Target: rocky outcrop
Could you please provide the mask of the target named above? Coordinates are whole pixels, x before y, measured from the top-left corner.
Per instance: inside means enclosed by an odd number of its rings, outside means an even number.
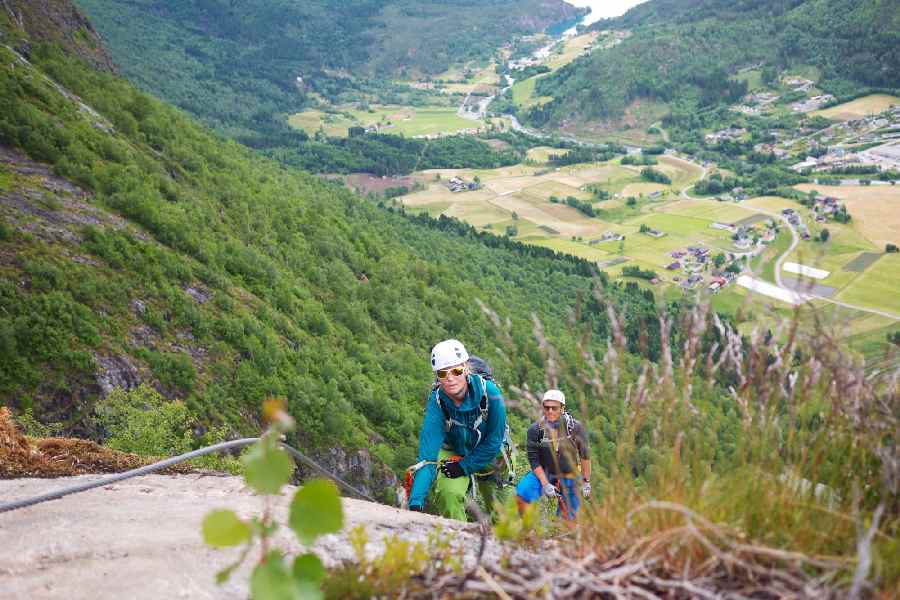
[[[392,493],[398,484],[398,480],[395,474],[381,462],[374,459],[368,451],[363,449],[349,451],[339,447],[333,447],[316,454],[315,459],[317,463],[329,472],[337,474],[343,479],[361,491],[371,496],[386,496],[380,500],[393,500]],[[322,475],[313,469],[303,465],[298,465],[298,474],[301,479]]]
[[[99,356],[95,358],[97,367],[96,377],[101,397],[105,397],[118,387],[127,391],[140,385],[141,377],[137,368],[127,356],[122,355],[114,356]]]
[[[215,574],[238,558],[239,549],[214,550],[202,544],[201,521],[210,510],[229,507],[245,518],[261,513],[264,501],[245,487],[241,477],[189,476],[145,476],[9,513],[0,514],[0,538],[9,542],[0,545],[0,586],[4,597],[17,598],[78,600],[187,598],[246,599],[248,597],[249,561],[223,586],[215,585]],[[383,551],[385,536],[398,536],[410,543],[424,542],[439,526],[454,546],[461,548],[467,565],[473,564],[480,540],[476,526],[358,500],[344,499],[345,527],[341,533],[322,537],[312,549],[328,566],[355,558],[346,533],[361,525],[369,534],[367,553],[373,557]],[[96,476],[47,480],[25,479],[0,481],[0,496],[5,502],[49,492]],[[305,551],[285,526],[277,531],[274,545],[294,553]],[[272,509],[277,521],[287,522],[287,506],[296,488],[290,486],[274,501]],[[495,540],[489,540],[483,561],[499,561],[503,548]]]
[[[68,0],[0,0],[0,9],[6,12],[12,22],[27,35],[30,41],[17,43],[19,51],[27,55],[33,42],[52,42],[60,44],[65,50],[80,57],[99,70],[110,72],[116,71],[113,61],[105,49],[99,35],[85,16]]]

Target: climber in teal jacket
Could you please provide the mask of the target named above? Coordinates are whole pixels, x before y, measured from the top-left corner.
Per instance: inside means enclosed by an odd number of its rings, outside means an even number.
[[[447,340],[435,346],[432,352],[432,367],[436,377],[436,384],[429,397],[419,442],[418,464],[409,498],[409,509],[422,511],[433,482],[435,486],[433,501],[438,513],[446,517],[466,521],[465,497],[470,485],[470,475],[490,474],[495,468],[495,461],[500,453],[506,429],[506,413],[502,394],[493,381],[471,373],[467,363],[469,356],[462,344],[456,340]],[[494,478],[479,478],[479,491],[490,506],[497,487]]]

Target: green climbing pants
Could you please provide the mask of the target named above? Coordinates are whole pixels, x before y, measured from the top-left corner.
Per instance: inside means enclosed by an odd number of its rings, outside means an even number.
[[[450,479],[444,476],[438,468],[433,494],[433,503],[439,515],[461,521],[468,521],[465,505],[466,496],[471,483],[471,478],[467,476]],[[480,480],[476,474],[477,493],[482,501],[482,505],[489,512],[493,510],[494,501],[503,502],[513,487],[507,485],[502,488],[498,487],[494,476]],[[453,455],[452,452],[442,449],[437,460],[441,461]]]

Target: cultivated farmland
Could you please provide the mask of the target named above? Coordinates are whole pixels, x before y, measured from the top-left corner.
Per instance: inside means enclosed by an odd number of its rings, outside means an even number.
[[[881,113],[895,105],[900,105],[900,98],[894,96],[883,94],[875,94],[812,113],[812,115],[822,116],[831,119],[841,121],[847,121],[861,118],[867,116]]]
[[[316,110],[305,111],[291,116],[288,121],[293,127],[304,130],[309,134],[314,134],[322,127],[329,136],[346,136],[350,127],[356,126],[376,128],[379,132],[399,134],[411,136],[450,134],[466,130],[477,129],[482,123],[458,117],[456,107],[420,107],[378,106],[368,110],[362,110],[352,107],[344,107],[334,112],[327,113]]]
[[[822,186],[809,184],[797,186],[801,190],[806,192],[814,190],[823,195],[837,197],[845,204],[857,228],[864,236],[883,249],[886,243],[900,244],[900,186]]]

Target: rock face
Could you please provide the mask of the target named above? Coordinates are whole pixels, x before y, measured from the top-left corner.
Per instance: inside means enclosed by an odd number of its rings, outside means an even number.
[[[25,32],[32,41],[54,42],[60,44],[63,48],[85,60],[97,69],[114,73],[116,70],[111,58],[106,51],[98,34],[85,16],[69,0],[0,0],[0,9],[8,14],[12,22]],[[27,43],[19,44],[19,50],[28,55],[29,48]]]
[[[0,515],[0,595],[8,598],[90,600],[205,598],[246,600],[248,593],[249,566],[245,565],[223,587],[214,584],[214,574],[238,558],[239,549],[213,550],[202,544],[201,523],[206,513],[217,508],[230,508],[244,518],[261,513],[262,499],[251,494],[240,478],[193,475],[171,476],[150,475]],[[383,549],[383,538],[395,535],[412,542],[425,542],[438,526],[464,548],[470,565],[480,542],[477,526],[351,499],[344,499],[345,527],[341,534],[323,536],[313,549],[328,566],[354,558],[347,536],[348,531],[362,524],[368,530],[370,543],[366,550],[373,556]],[[0,499],[5,502],[44,493],[97,477],[85,476],[72,478],[0,480]],[[287,508],[296,488],[290,487],[275,501],[274,514],[282,524],[287,521]],[[292,552],[302,551],[292,533],[281,527],[275,544]],[[498,561],[502,547],[489,539],[484,560]]]
[[[394,473],[383,464],[373,459],[369,452],[364,449],[351,452],[339,447],[334,447],[328,449],[316,457],[316,462],[330,473],[337,473],[346,481],[361,491],[371,496],[391,491],[397,486],[398,480]],[[301,478],[319,475],[315,470],[298,464],[298,472]],[[394,498],[378,498],[382,500],[391,500]]]
[[[96,358],[97,370],[97,383],[101,392],[101,397],[105,397],[116,388],[121,388],[128,390],[139,386],[141,382],[139,371],[126,355],[102,356]]]

